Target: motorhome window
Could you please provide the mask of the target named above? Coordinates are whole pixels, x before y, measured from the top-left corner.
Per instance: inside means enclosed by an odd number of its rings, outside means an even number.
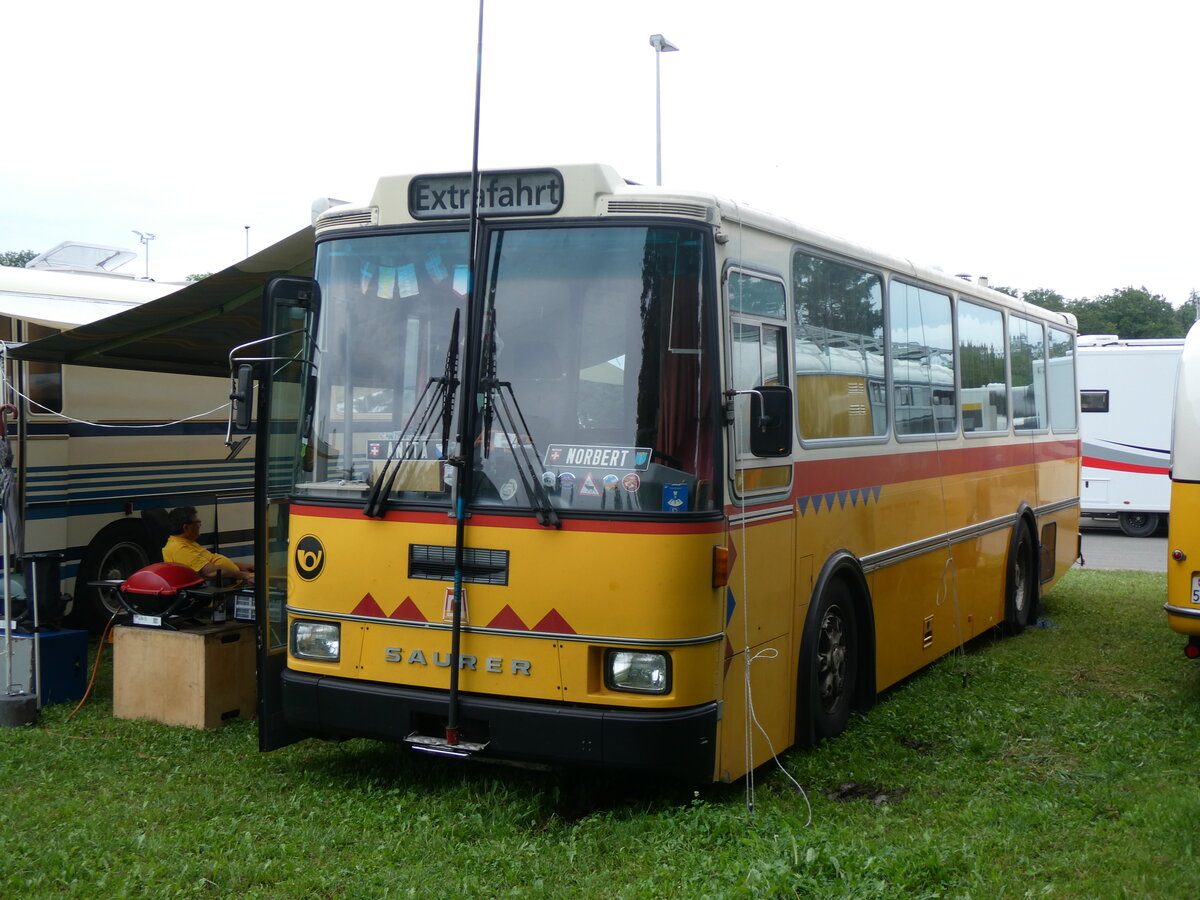
[[[895,428],[897,435],[947,434],[957,431],[957,412],[954,396],[953,339],[949,296],[918,286],[892,281],[889,286],[890,336]]]
[[[1080,390],[1080,402],[1081,412],[1086,413],[1105,413],[1109,412],[1109,390]]]
[[[1072,333],[1051,327],[1048,331],[1048,348],[1047,375],[1050,421],[1051,428],[1057,432],[1069,432],[1077,429],[1074,341]]]
[[[792,278],[795,306],[794,364],[799,432],[804,439],[839,438],[884,435],[888,425],[884,390],[884,324],[881,276],[849,265],[798,252],[793,255]]]
[[[1038,430],[1047,428],[1045,361],[1045,340],[1041,324],[1015,316],[1009,316],[1010,340],[1010,362],[1012,377],[1013,422],[1015,430]]]
[[[1006,382],[1006,356],[1003,315],[999,310],[986,307],[960,299],[956,308],[957,315],[960,382],[960,403],[963,428],[965,433],[1007,431],[1009,426],[1008,397]]]
[[[26,394],[30,401],[30,412],[34,414],[61,413],[63,408],[62,366],[56,363],[38,362],[27,362],[27,375]],[[32,342],[58,333],[58,329],[28,321],[25,326],[26,340]]]

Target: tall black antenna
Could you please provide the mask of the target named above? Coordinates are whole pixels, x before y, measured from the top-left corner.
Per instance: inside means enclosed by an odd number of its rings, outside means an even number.
[[[470,430],[473,420],[474,403],[469,400],[479,382],[479,354],[471,349],[478,347],[482,333],[482,303],[476,289],[476,274],[481,265],[479,197],[480,180],[479,161],[479,145],[484,19],[484,0],[479,0],[477,59],[471,176],[471,199],[468,242],[470,255],[468,282],[468,319],[463,371],[464,402],[460,404],[459,427],[460,452],[457,461],[457,494],[455,499],[456,533],[454,561],[454,582],[446,743],[452,746],[459,745],[459,658],[461,643],[463,596],[462,577],[465,549],[466,503],[471,494],[474,463],[474,443]]]

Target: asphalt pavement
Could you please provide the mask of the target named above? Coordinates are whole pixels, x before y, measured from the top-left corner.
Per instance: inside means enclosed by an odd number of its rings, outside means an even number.
[[[1144,538],[1126,537],[1116,524],[1097,520],[1084,520],[1081,527],[1084,568],[1105,569],[1121,569],[1160,572],[1166,572],[1168,547],[1165,527],[1160,528],[1154,536]]]

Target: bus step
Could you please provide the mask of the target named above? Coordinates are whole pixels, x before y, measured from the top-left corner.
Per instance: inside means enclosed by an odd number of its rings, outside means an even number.
[[[467,741],[460,741],[454,744],[449,743],[445,738],[418,734],[414,732],[403,739],[415,750],[432,754],[466,758],[485,749],[489,744]]]

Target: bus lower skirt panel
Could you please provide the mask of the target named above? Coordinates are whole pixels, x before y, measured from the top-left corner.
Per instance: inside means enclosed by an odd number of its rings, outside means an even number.
[[[689,781],[710,781],[713,776],[718,712],[716,702],[683,709],[649,710],[586,707],[467,694],[460,697],[460,729],[463,740],[486,745],[481,757],[561,765],[601,766],[667,774]],[[283,711],[289,725],[317,737],[339,739],[358,737],[400,742],[415,733],[437,736],[444,733],[447,710],[447,693],[287,671],[282,676]]]

